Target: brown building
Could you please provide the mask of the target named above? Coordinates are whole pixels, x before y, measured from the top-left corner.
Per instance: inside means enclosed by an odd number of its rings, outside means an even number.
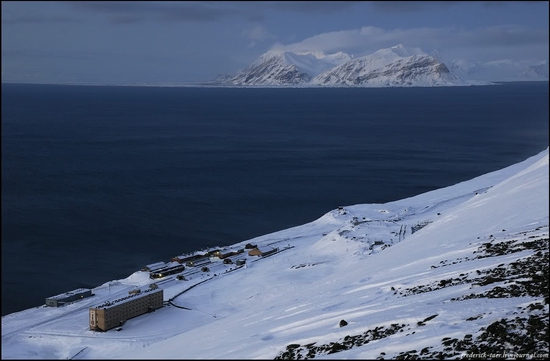
[[[249,256],[261,256],[263,252],[261,251],[256,247],[256,248],[251,249],[248,253]]]
[[[162,307],[163,305],[163,290],[158,288],[156,289],[149,289],[112,301],[108,301],[97,307],[89,309],[89,316],[90,330],[97,330],[106,331],[115,327],[121,326],[126,320],[143,314]]]
[[[278,248],[271,249],[266,251],[263,251],[257,248],[252,248],[248,253],[249,256],[258,256],[265,257],[273,254],[277,252],[278,250]]]

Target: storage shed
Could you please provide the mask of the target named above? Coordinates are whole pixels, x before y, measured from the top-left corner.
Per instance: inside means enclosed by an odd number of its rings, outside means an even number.
[[[75,290],[63,293],[55,296],[49,297],[45,299],[46,306],[55,307],[63,306],[67,303],[72,302],[88,297],[93,296],[91,289],[80,288]]]

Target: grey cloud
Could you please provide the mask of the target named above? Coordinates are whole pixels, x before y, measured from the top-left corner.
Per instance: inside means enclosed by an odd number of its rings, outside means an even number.
[[[67,21],[80,21],[78,16],[87,15],[93,13],[105,16],[108,21],[114,24],[129,24],[147,21],[188,22],[208,22],[221,21],[226,19],[239,18],[252,22],[259,22],[263,21],[267,12],[278,11],[285,12],[330,14],[352,7],[357,2],[349,1],[326,1],[321,2],[309,1],[270,1],[262,2],[232,1],[228,2],[222,1],[81,1],[61,2],[57,1],[37,3],[45,9],[52,11],[55,4],[55,11],[66,12],[67,6],[78,12],[70,15],[57,16],[53,14],[48,15],[40,13],[22,16],[14,14],[13,18],[3,15],[3,24],[56,22]],[[31,1],[25,4],[35,6]]]
[[[57,23],[61,23],[76,22],[76,19],[66,16],[59,16],[37,15],[21,15],[23,16],[7,17],[2,19],[2,24],[5,25],[31,24]]]
[[[272,1],[268,2],[261,2],[259,3],[267,8],[277,10],[293,12],[310,13],[320,13],[327,14],[341,11],[342,10],[347,9],[358,3],[355,1]]]
[[[129,23],[150,20],[191,22],[205,22],[218,21],[233,17],[240,17],[252,22],[263,21],[265,12],[272,11],[331,14],[349,8],[358,2],[350,1],[279,1],[253,2],[239,1],[232,2],[216,1],[209,2],[199,1],[194,2],[166,1],[86,1],[80,2],[71,2],[75,8],[81,11],[91,11],[108,16],[113,23]]]
[[[116,24],[133,24],[141,22],[146,20],[146,18],[142,16],[131,15],[127,15],[121,14],[123,15],[115,15],[110,17],[110,19],[111,23]]]
[[[418,11],[423,9],[424,7],[422,2],[414,1],[377,1],[373,3],[375,9],[384,12],[405,12]]]
[[[505,2],[501,1],[485,1],[483,2],[482,3],[483,7],[488,8],[493,8],[498,9],[503,7],[504,5],[505,7]]]
[[[94,58],[97,54],[91,52],[75,51],[64,53],[60,53],[55,51],[35,50],[2,50],[2,56],[6,59],[14,59],[18,60],[29,59],[60,59],[65,60],[70,59],[79,60],[86,59],[90,59]]]
[[[374,9],[381,12],[390,13],[395,13],[414,12],[424,10],[428,7],[432,7],[435,6],[440,8],[444,8],[452,6],[457,1],[391,1],[373,1]]]
[[[369,54],[381,48],[392,46],[402,43],[407,46],[418,47],[427,52],[437,50],[442,53],[451,52],[458,53],[462,52],[484,54],[490,57],[490,50],[498,49],[501,54],[507,53],[508,57],[512,58],[525,55],[521,52],[529,51],[529,56],[543,57],[547,55],[549,38],[548,29],[528,29],[518,26],[510,26],[492,27],[470,30],[451,28],[422,28],[386,30],[375,27],[370,26],[359,29],[325,33],[316,35],[297,43],[286,45],[277,45],[277,48],[293,51],[324,51],[329,53],[340,51],[354,53],[358,56]]]
[[[112,22],[117,23],[130,23],[148,20],[174,21],[191,22],[203,22],[218,21],[230,17],[237,16],[241,16],[251,21],[257,21],[262,19],[262,16],[252,7],[246,3],[232,2],[183,2],[161,1],[157,2],[147,1],[99,1],[95,2],[73,2],[73,6],[80,11],[92,11],[109,16]]]
[[[540,43],[541,44],[548,43],[549,39],[548,29],[526,29],[514,26],[505,26],[501,27],[491,27],[476,31],[459,32],[456,37],[460,45],[494,46],[508,46],[532,44]]]

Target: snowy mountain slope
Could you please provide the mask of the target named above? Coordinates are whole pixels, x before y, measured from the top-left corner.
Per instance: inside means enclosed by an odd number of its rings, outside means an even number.
[[[545,61],[538,64],[529,65],[528,68],[521,73],[521,77],[525,79],[538,80],[549,80],[549,65],[548,60]]]
[[[280,51],[269,51],[263,55],[251,65],[234,76],[229,76],[221,80],[225,83],[235,85],[270,85],[293,84],[301,84],[309,82],[311,78],[327,69],[346,61],[350,59],[349,55],[341,52],[329,55],[308,53],[302,54]]]
[[[307,73],[311,76],[315,76],[335,66],[343,63],[352,59],[349,55],[342,52],[326,55],[322,53],[316,54],[307,53],[305,54],[295,54],[291,52],[285,52],[284,55],[286,62],[291,64],[295,64],[299,70]]]
[[[311,83],[323,85],[366,85],[389,86],[420,85],[456,85],[459,79],[450,74],[447,68],[435,58],[424,53],[418,48],[408,48],[401,44],[387,49],[382,49],[370,55],[354,59],[321,74],[313,79]]]
[[[449,63],[449,67],[450,71],[458,76],[462,79],[468,80],[489,81],[548,81],[549,68],[547,60],[543,61],[529,61],[517,62],[506,59],[481,63],[476,63],[461,59],[455,59]]]
[[[225,251],[241,249],[249,242],[264,250],[278,248],[279,252],[264,258],[245,254],[246,268],[214,261],[207,273],[188,268],[185,272],[187,281],[180,281],[171,276],[156,282],[164,291],[165,306],[157,311],[128,320],[120,333],[113,330],[101,333],[88,330],[88,308],[151,283],[146,272],[137,271],[125,279],[111,282],[94,289],[95,296],[58,309],[38,307],[2,317],[2,358],[54,358],[263,359],[326,358],[330,359],[457,358],[464,354],[498,353],[542,355],[548,352],[548,268],[549,168],[548,148],[541,153],[515,165],[445,188],[384,204],[362,204],[340,207],[309,223],[228,246]]]
[[[442,86],[459,85],[463,83],[454,75],[450,73],[446,66],[433,57],[425,55],[413,55],[405,58],[398,59],[388,64],[384,64],[388,58],[374,58],[366,57],[357,59],[346,63],[322,74],[316,77],[312,80],[312,84],[327,85],[364,86]]]
[[[399,45],[386,49],[381,49],[370,55],[355,59],[350,63],[343,64],[336,68],[342,68],[340,69],[334,69],[328,73],[332,73],[343,68],[346,73],[352,72],[361,73],[357,75],[363,75],[376,70],[380,69],[404,58],[409,58],[415,55],[426,55],[417,48],[406,48],[400,44]]]

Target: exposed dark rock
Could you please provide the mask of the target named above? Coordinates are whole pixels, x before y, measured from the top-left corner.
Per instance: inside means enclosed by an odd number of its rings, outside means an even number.
[[[491,235],[491,241],[482,244],[475,252],[476,257],[466,257],[451,261],[441,261],[440,266],[431,266],[434,268],[489,257],[495,257],[530,250],[535,252],[511,263],[501,263],[496,267],[468,273],[462,273],[457,277],[440,280],[427,285],[420,285],[402,290],[391,287],[393,293],[403,296],[422,293],[467,283],[488,286],[495,284],[490,290],[476,294],[465,295],[450,301],[459,301],[471,298],[535,297],[542,298],[515,312],[516,316],[511,316],[489,324],[474,334],[470,333],[464,335],[462,339],[446,337],[441,340],[441,346],[424,347],[419,353],[416,349],[400,353],[392,359],[404,360],[421,359],[447,359],[486,354],[485,359],[503,359],[502,354],[531,355],[531,359],[544,359],[549,349],[548,287],[549,281],[549,240],[547,236],[531,236],[527,238],[499,242]],[[393,324],[387,327],[377,327],[358,335],[347,335],[342,339],[322,345],[312,343],[303,346],[294,344],[287,346],[286,351],[280,353],[275,359],[309,359],[365,345],[371,341],[385,338],[399,332],[409,325]],[[417,326],[426,326],[428,322],[439,315],[434,314],[417,323]],[[483,319],[484,314],[478,314],[465,319],[469,321]],[[377,359],[383,360],[387,353],[381,352]]]
[[[402,324],[392,324],[387,327],[376,327],[375,329],[369,330],[359,335],[349,335],[340,340],[326,344],[315,346],[315,343],[308,344],[303,346],[294,344],[288,345],[285,350],[275,357],[276,360],[287,360],[310,359],[320,356],[335,353],[357,347],[367,344],[371,341],[385,338],[398,332],[408,325]]]

